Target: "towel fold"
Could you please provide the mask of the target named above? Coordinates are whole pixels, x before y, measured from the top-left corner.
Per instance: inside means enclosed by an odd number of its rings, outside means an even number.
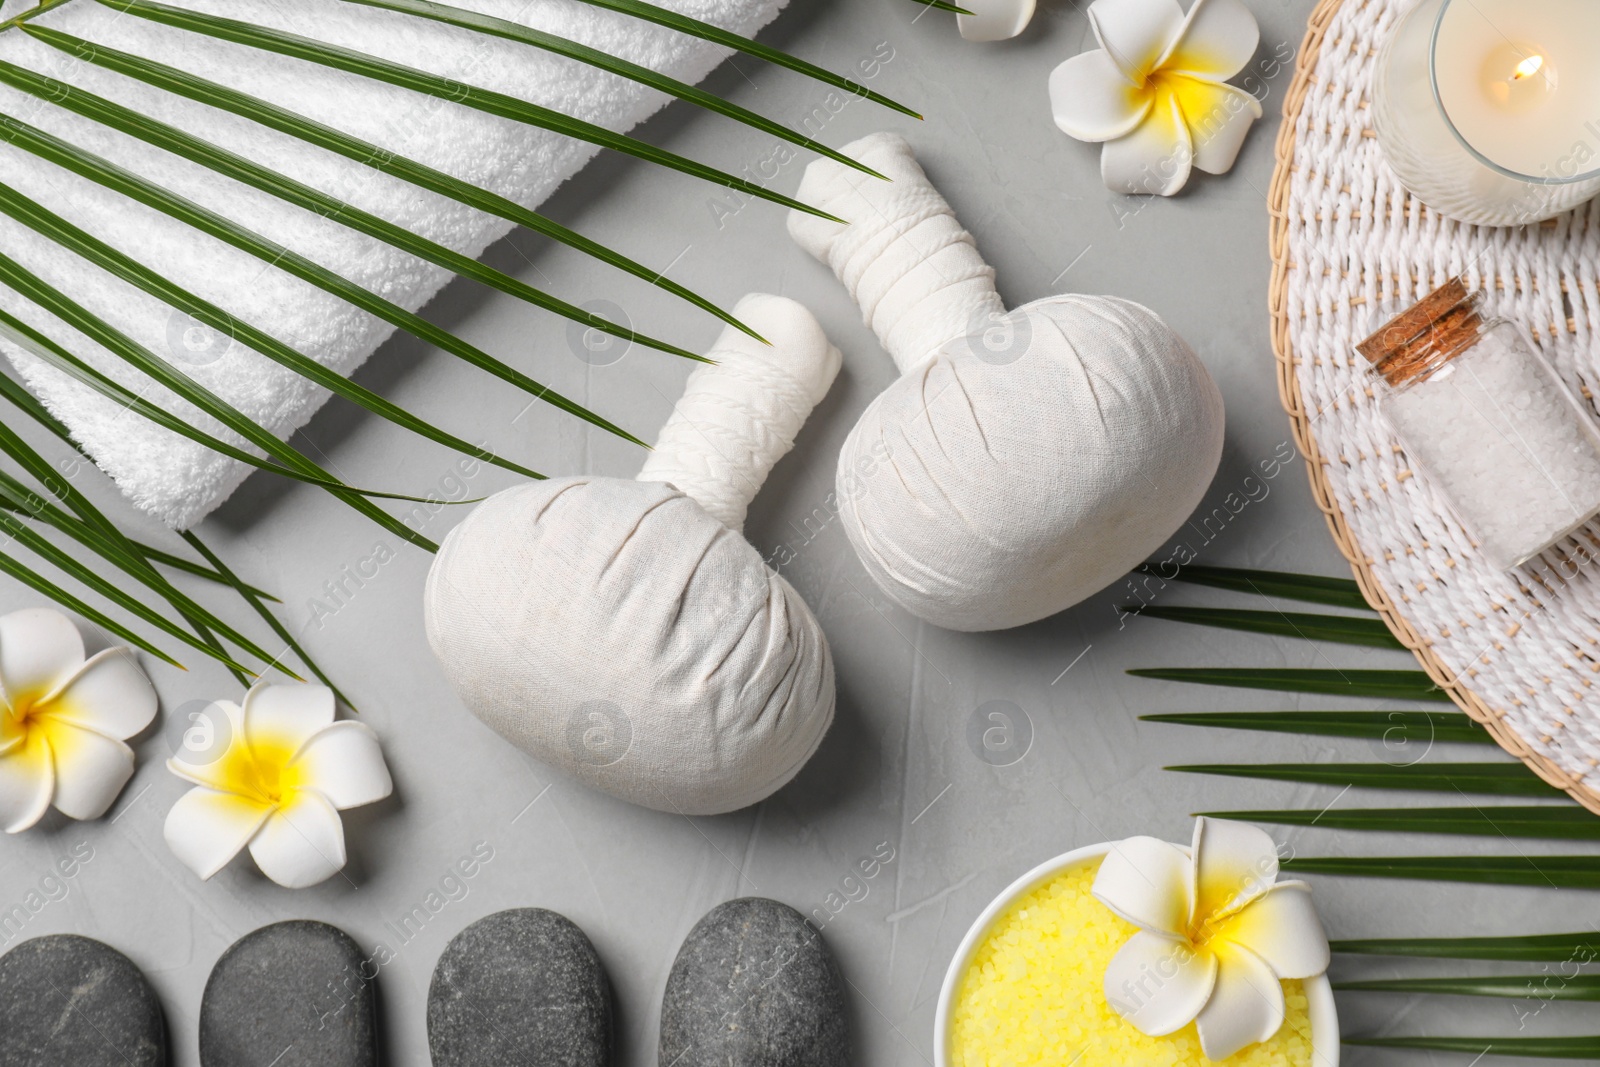
[[[594,146],[404,89],[157,24],[82,0],[44,16],[42,25],[171,65],[283,106],[533,208],[598,151]],[[257,259],[6,144],[0,148],[0,180],[180,285],[344,375],[353,371],[391,334],[393,327]],[[573,60],[439,23],[331,0],[188,0],[189,8],[315,37],[560,110],[620,132],[660,109],[667,96]],[[85,63],[13,31],[0,35],[0,59],[55,77],[187,131],[474,258],[513,227],[508,223],[282,134]],[[417,310],[451,278],[450,272],[58,107],[0,86],[0,111],[36,125],[237,221],[409,310]],[[329,394],[326,390],[173,310],[14,222],[0,217],[0,250],[281,437],[304,425]],[[149,423],[2,339],[0,345],[31,387],[134,503],[178,530],[193,525],[224,500],[252,469]],[[690,82],[701,80],[728,52],[692,37],[571,0],[450,0],[456,5],[558,34]],[[0,305],[145,398],[223,439],[241,443],[217,423],[3,285]],[[663,6],[750,36],[774,17],[787,0],[656,0]]]

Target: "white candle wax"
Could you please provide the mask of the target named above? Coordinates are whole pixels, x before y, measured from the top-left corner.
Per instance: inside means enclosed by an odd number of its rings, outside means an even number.
[[[1487,225],[1520,225],[1555,216],[1600,192],[1600,0],[1420,0],[1397,23],[1377,60],[1372,88],[1373,125],[1386,158],[1407,190],[1438,212],[1463,221]]]
[[[1600,131],[1600,4],[1592,0],[1459,0],[1448,5],[1439,19],[1433,61],[1440,105],[1467,144],[1491,164],[1534,178],[1568,179],[1595,168],[1596,131]]]

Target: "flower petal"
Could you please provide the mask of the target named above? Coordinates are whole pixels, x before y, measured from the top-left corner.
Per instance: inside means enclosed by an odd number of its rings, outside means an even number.
[[[59,611],[47,608],[30,608],[0,616],[0,684],[11,707],[19,709],[45,698],[61,686],[84,661],[85,653],[81,636],[71,620]]]
[[[1090,22],[1100,47],[1105,50],[1130,82],[1140,84],[1178,40],[1184,24],[1184,13],[1176,0],[1096,0],[1087,8]]]
[[[1259,43],[1260,33],[1256,18],[1242,0],[1195,0],[1173,45],[1159,65],[1166,70],[1197,75],[1216,81],[1222,81],[1237,74],[1252,59]]]
[[[1049,94],[1054,118],[1058,127],[1076,139],[1092,142],[1103,141],[1126,135],[1148,115],[1154,95],[1128,81],[1105,51],[1096,48],[1070,58],[1056,67],[1049,78]]]
[[[223,792],[236,792],[239,763],[251,764],[247,748],[243,742],[243,710],[234,702],[218,700],[197,711],[188,712],[189,719],[181,736],[181,744],[165,764],[172,773],[194,784]]]
[[[134,751],[124,742],[52,717],[46,717],[39,724],[37,731],[47,738],[53,759],[55,778],[54,806],[68,817],[81,820],[98,818],[106,812],[134,773]]]
[[[1208,173],[1221,174],[1231,169],[1253,122],[1262,116],[1262,106],[1254,96],[1236,87],[1184,76],[1163,73],[1163,84],[1170,87],[1184,119],[1193,148],[1194,166]]]
[[[351,721],[341,721],[334,723],[313,736],[290,761],[287,774],[297,788],[311,788],[324,796],[339,810],[375,802],[391,794],[393,786],[376,734],[367,724]]]
[[[1192,912],[1190,895],[1190,860],[1178,846],[1150,837],[1133,837],[1115,844],[1102,862],[1091,889],[1093,896],[1123,919],[1144,929],[1176,937],[1185,935]]]
[[[963,0],[960,6],[972,11],[973,15],[957,15],[957,24],[961,36],[968,41],[989,42],[1011,39],[1021,33],[1035,13],[1036,0]]]
[[[1218,961],[1211,951],[1195,949],[1189,942],[1140,931],[1119,949],[1106,969],[1104,990],[1109,1005],[1137,1029],[1150,1036],[1161,1036],[1177,1031],[1195,1019],[1211,995],[1216,980]]]
[[[130,738],[147,727],[155,716],[158,704],[156,691],[140,668],[131,648],[118,647],[102,651],[83,664],[58,692],[39,708],[40,713],[118,740]]]
[[[164,837],[174,854],[202,879],[209,879],[238,854],[256,833],[273,809],[238,796],[199,787],[190,790],[176,802],[165,820]]]
[[[286,761],[313,735],[335,720],[335,701],[331,689],[324,685],[291,683],[287,684],[258,683],[246,693],[243,706],[245,730],[251,748],[259,750],[283,749],[282,758]]]
[[[1174,94],[1164,93],[1159,95],[1145,120],[1126,136],[1105,142],[1102,152],[1101,169],[1104,184],[1113,191],[1129,194],[1154,194],[1169,196],[1180,190],[1188,180],[1192,163],[1192,144]]]
[[[7,833],[17,833],[33,826],[49,808],[54,788],[54,770],[49,747],[41,731],[30,730],[23,744],[13,748],[0,758],[0,824]]]
[[[269,817],[250,841],[250,852],[263,874],[287,888],[304,888],[322,882],[344,867],[346,856],[342,822],[331,802],[315,790],[299,790]]]
[[[1279,859],[1275,843],[1268,833],[1256,826],[1236,821],[1208,819],[1197,817],[1193,843],[1195,920],[1208,927],[1263,894],[1276,880],[1279,869]]]
[[[1195,1021],[1203,1052],[1210,1061],[1222,1060],[1250,1045],[1269,1040],[1284,1023],[1286,1005],[1282,985],[1272,970],[1260,957],[1238,944],[1218,944],[1213,946],[1218,960],[1218,969],[1214,991]]]
[[[1248,948],[1263,959],[1280,979],[1304,979],[1323,973],[1329,965],[1330,951],[1325,932],[1313,904],[1310,887],[1305,882],[1291,881],[1277,884],[1232,917],[1217,925],[1212,936],[1212,941],[1230,941]]]

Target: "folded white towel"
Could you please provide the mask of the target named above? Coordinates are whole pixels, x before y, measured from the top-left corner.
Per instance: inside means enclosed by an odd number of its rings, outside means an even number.
[[[272,101],[533,208],[597,152],[591,145],[392,86],[159,25],[81,0],[44,17],[41,24],[180,68]],[[0,180],[193,292],[343,374],[351,373],[394,328],[248,255],[7,145],[0,149]],[[615,130],[626,130],[656,111],[668,98],[630,81],[527,46],[337,0],[188,0],[190,8],[318,38],[544,105]],[[474,258],[511,229],[510,224],[276,132],[78,61],[15,32],[0,34],[0,58],[52,76],[182,128]],[[451,278],[447,271],[58,108],[0,86],[0,108],[245,224],[411,311],[419,308]],[[0,249],[135,340],[179,366],[280,438],[305,424],[328,392],[225,337],[210,352],[187,318],[13,222],[0,217]],[[0,342],[29,384],[135,503],[178,529],[195,524],[222,501],[252,469],[149,423],[13,346]],[[686,35],[570,0],[451,0],[454,4],[559,34],[693,83],[704,77],[728,53]],[[220,437],[238,441],[211,420],[2,285],[0,305],[129,387]],[[787,0],[656,0],[664,6],[749,36],[770,21]]]

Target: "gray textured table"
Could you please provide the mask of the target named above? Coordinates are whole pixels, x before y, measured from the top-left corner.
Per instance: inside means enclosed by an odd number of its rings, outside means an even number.
[[[162,818],[185,786],[160,766],[178,732],[182,702],[237,693],[221,669],[155,670],[164,719],[138,743],[140,770],[108,819],[81,825],[50,815],[40,829],[0,843],[0,907],[23,898],[59,853],[87,841],[94,857],[20,933],[81,932],[113,942],[149,972],[164,1001],[178,1064],[194,1064],[199,996],[212,963],[233,940],[262,924],[291,917],[321,918],[394,955],[379,977],[387,1063],[427,1064],[423,1008],[432,966],[448,939],[470,921],[501,908],[532,904],[561,910],[588,930],[618,990],[621,1063],[653,1064],[661,986],[681,937],[711,905],[739,894],[770,895],[818,916],[851,985],[858,1062],[876,1067],[930,1063],[935,1000],[949,957],[973,917],[1013,876],[1069,847],[1140,832],[1186,840],[1193,810],[1327,804],[1338,791],[1191,778],[1162,771],[1164,763],[1242,758],[1380,758],[1373,746],[1137,724],[1135,715],[1161,709],[1294,706],[1293,700],[1130,679],[1125,668],[1163,665],[1408,666],[1408,657],[1118,619],[1127,590],[1109,589],[1063,615],[1011,632],[963,636],[921,625],[876,595],[826,508],[835,454],[855,418],[894,372],[833,277],[788,242],[781,211],[760,203],[733,210],[709,187],[621,159],[602,159],[548,205],[556,217],[728,303],[748,287],[786,294],[812,306],[845,353],[844,373],[754,507],[747,531],[764,554],[787,542],[797,558],[786,570],[822,618],[838,661],[838,720],[815,760],[778,796],[744,813],[694,820],[639,810],[554,777],[484,728],[458,705],[425,646],[418,600],[429,557],[405,546],[359,585],[342,575],[394,540],[316,490],[255,477],[201,529],[244,576],[283,595],[289,617],[380,733],[397,783],[393,799],[347,816],[351,861],[344,875],[306,892],[277,888],[240,860],[205,885],[177,863],[162,841]],[[1021,40],[993,47],[961,42],[949,17],[903,0],[795,0],[768,39],[838,70],[887,55],[872,85],[926,111],[920,125],[746,60],[713,75],[717,90],[787,122],[805,119],[835,146],[880,127],[904,131],[999,273],[1000,289],[1014,304],[1060,290],[1115,293],[1153,306],[1198,349],[1222,387],[1228,410],[1227,446],[1206,512],[1290,440],[1277,397],[1267,331],[1266,192],[1278,111],[1310,3],[1250,0],[1264,31],[1252,88],[1267,104],[1233,174],[1198,178],[1174,200],[1118,199],[1099,185],[1097,149],[1071,141],[1052,127],[1043,86],[1051,67],[1092,40],[1081,5],[1049,0]],[[407,338],[388,344],[358,376],[394,400],[549,472],[634,473],[639,452],[541,408]],[[564,324],[471,286],[452,285],[429,314],[485,349],[521,358],[559,389],[642,433],[660,426],[689,368],[668,356],[634,350],[606,367],[575,357]],[[1588,926],[1592,895],[1318,879],[1320,907],[1334,936],[1552,931]],[[1185,533],[1205,562],[1345,574],[1295,459],[1218,534]],[[521,234],[491,250],[493,264],[578,301],[610,299],[637,323],[693,346],[711,342],[716,325],[642,285]],[[305,435],[352,482],[468,495],[451,480],[452,455],[337,404],[321,413]],[[1450,1005],[1349,997],[1341,1002],[1348,1029],[1548,1034],[1595,1029],[1570,1010],[1500,1001]],[[705,114],[673,107],[644,130],[650,140],[731,169],[767,166],[775,146]],[[966,738],[975,709],[993,699],[1017,705],[1032,739],[1024,757],[1007,767],[981,758]],[[1308,831],[1278,835],[1304,854],[1412,849],[1451,852],[1509,845]],[[445,895],[440,880],[475,847],[493,856],[463,888]],[[1168,586],[1166,603],[1239,603],[1225,594]],[[501,471],[481,471],[467,487],[475,497],[511,483]],[[792,192],[804,161],[782,167],[774,185]],[[0,609],[37,601],[7,581]],[[447,509],[423,530],[437,539],[457,520]],[[858,861],[893,855],[863,880]],[[447,900],[435,914],[423,907],[434,890]]]

